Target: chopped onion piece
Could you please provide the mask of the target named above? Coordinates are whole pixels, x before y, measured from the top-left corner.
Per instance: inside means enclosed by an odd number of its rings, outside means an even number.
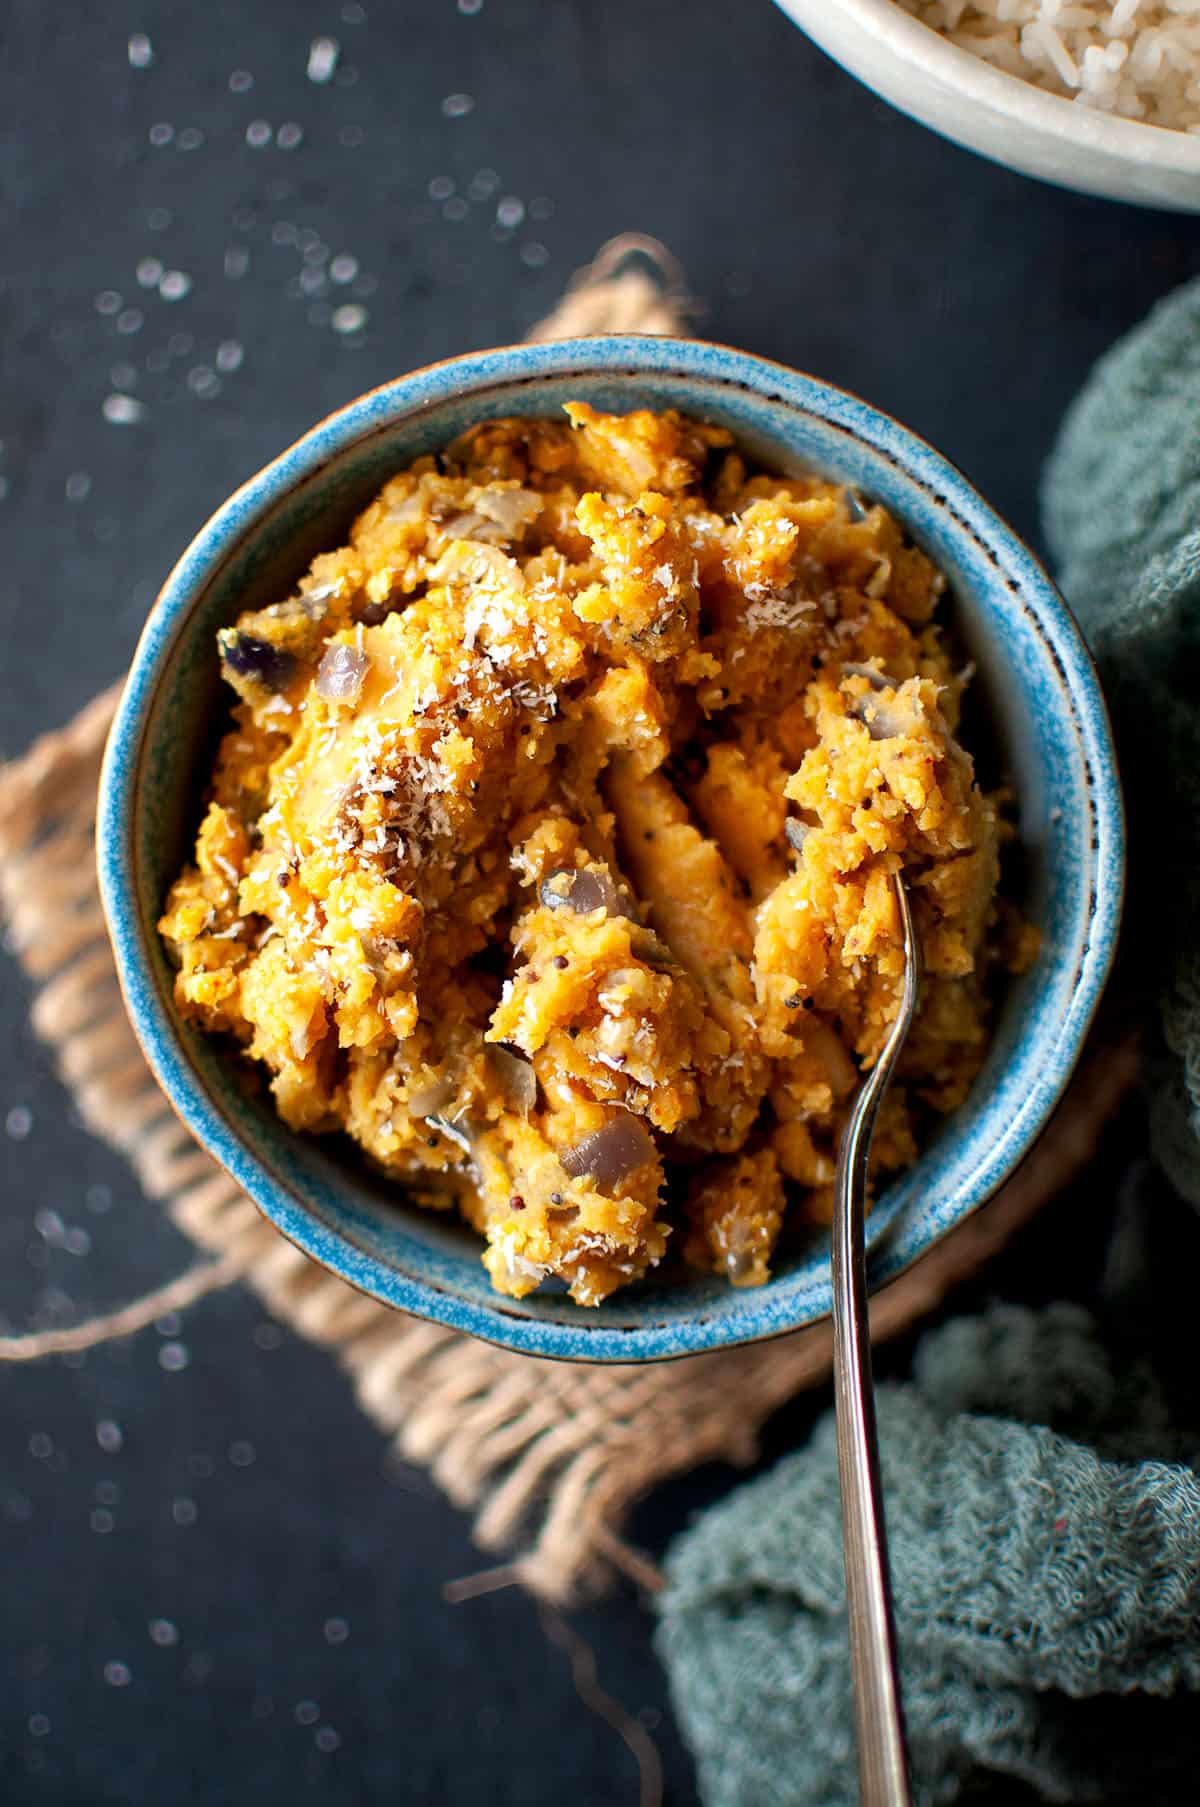
[[[470,507],[440,523],[440,531],[448,539],[469,539],[500,546],[520,539],[528,525],[541,510],[541,497],[528,490],[490,487],[479,493]]]
[[[630,913],[608,874],[584,869],[562,868],[551,873],[542,882],[539,891],[540,901],[550,909],[568,908],[579,914],[589,914],[602,908],[611,916],[622,916]]]
[[[843,666],[843,675],[857,676],[865,679],[877,690],[892,688],[892,680],[871,665],[847,661]]]
[[[896,738],[912,732],[912,722],[890,705],[865,696],[853,700],[850,712],[864,723],[872,740],[879,741]]]
[[[630,1173],[654,1158],[656,1151],[654,1142],[643,1121],[629,1112],[622,1111],[560,1156],[563,1169],[570,1178],[589,1177],[600,1191],[610,1192]]]
[[[531,1063],[523,1057],[502,1046],[494,1045],[489,1048],[489,1055],[507,1099],[512,1108],[521,1115],[527,1117],[537,1101],[537,1079]]]
[[[426,1119],[443,1109],[455,1095],[455,1085],[449,1078],[444,1077],[410,1091],[406,1101],[410,1116]]]
[[[369,654],[348,644],[339,644],[327,647],[316,676],[316,689],[319,696],[330,702],[355,702],[359,698],[370,663]]]
[[[361,934],[359,939],[365,961],[369,969],[376,978],[382,980],[388,976],[387,956],[398,949],[398,943],[388,938],[369,934]]]
[[[541,511],[542,498],[535,492],[521,488],[489,487],[476,498],[475,507],[502,528],[507,538],[518,538]]]
[[[479,539],[498,541],[500,537],[495,524],[486,516],[474,510],[466,510],[440,523],[440,532],[450,540]]]
[[[406,522],[418,519],[425,510],[425,499],[420,486],[387,508],[387,519],[394,521]]]

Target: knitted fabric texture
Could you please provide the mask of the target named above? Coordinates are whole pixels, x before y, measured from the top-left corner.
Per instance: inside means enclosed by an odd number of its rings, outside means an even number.
[[[919,1347],[912,1384],[879,1390],[879,1431],[915,1801],[927,1807],[961,1798],[1011,1800],[1013,1783],[1024,1782],[1048,1801],[1195,1801],[1200,1709],[1187,1691],[1200,1689],[1200,1480],[1187,1463],[1193,1440],[1167,1435],[1165,1405],[1151,1373],[1114,1362],[1083,1309],[1063,1304],[1037,1313],[1005,1306],[932,1332]],[[823,1418],[809,1447],[707,1514],[671,1553],[658,1637],[681,1722],[696,1754],[705,1807],[846,1807],[856,1796],[834,1419]],[[1179,1465],[1139,1459],[1150,1445],[1186,1457]]]
[[[1063,589],[1097,657],[1113,716],[1126,790],[1137,802],[1130,814],[1130,880],[1124,944],[1126,972],[1136,987],[1157,999],[1163,1041],[1147,1062],[1155,1151],[1174,1182],[1194,1204],[1200,1205],[1200,946],[1194,925],[1200,918],[1200,808],[1196,780],[1200,749],[1200,282],[1174,293],[1101,361],[1069,412],[1044,477],[1044,519]]]

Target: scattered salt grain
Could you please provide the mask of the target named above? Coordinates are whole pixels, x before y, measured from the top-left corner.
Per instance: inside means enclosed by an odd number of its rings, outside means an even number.
[[[128,308],[123,310],[117,315],[116,326],[118,332],[124,335],[129,336],[139,331],[144,323],[144,316],[140,309],[134,308]]]
[[[340,254],[334,257],[330,265],[329,273],[331,278],[335,283],[344,284],[351,282],[358,273],[359,267],[357,260],[353,256],[346,254]]]
[[[102,403],[102,413],[105,420],[112,424],[132,425],[141,421],[145,413],[144,405],[134,397],[118,393],[111,393]]]
[[[329,37],[320,37],[313,40],[310,45],[306,72],[309,80],[318,84],[328,83],[335,72],[341,48],[336,40]]]
[[[366,324],[368,317],[367,309],[361,305],[350,303],[341,305],[333,312],[332,323],[334,330],[340,334],[350,334],[361,330]]]
[[[257,118],[247,126],[245,134],[246,143],[252,148],[259,149],[270,144],[272,137],[272,130],[268,122]]]
[[[90,1512],[89,1519],[90,1527],[95,1534],[104,1535],[111,1533],[115,1527],[115,1518],[111,1511],[102,1507],[97,1507]]]
[[[29,1452],[35,1459],[42,1460],[48,1459],[54,1453],[54,1442],[47,1432],[34,1432],[30,1437],[28,1443]]]
[[[148,136],[150,144],[157,148],[162,148],[171,143],[174,137],[174,127],[168,122],[156,122],[149,130]]]
[[[5,1123],[6,1134],[11,1140],[18,1141],[26,1139],[31,1132],[34,1120],[32,1112],[26,1105],[17,1105],[10,1108],[6,1116]]]
[[[249,91],[254,85],[253,75],[248,70],[238,69],[231,72],[228,82],[229,91],[236,93],[243,93]]]
[[[319,1704],[310,1700],[302,1700],[295,1705],[294,1716],[297,1722],[302,1725],[310,1725],[315,1723],[320,1715]]]
[[[225,374],[232,373],[240,368],[244,360],[244,348],[238,340],[227,340],[219,343],[215,356],[216,369]]]
[[[151,1640],[157,1647],[166,1648],[176,1645],[179,1640],[179,1632],[177,1627],[170,1619],[160,1618],[149,1621],[148,1633]]]
[[[40,1738],[48,1735],[51,1729],[51,1722],[47,1715],[40,1713],[33,1713],[27,1721],[27,1727],[31,1736]]]
[[[472,112],[475,104],[473,96],[467,93],[458,92],[446,96],[441,103],[441,110],[444,117],[453,119],[463,117]]]
[[[332,1646],[337,1646],[346,1641],[349,1635],[349,1626],[347,1621],[340,1617],[333,1617],[325,1621],[323,1628],[323,1634],[326,1642]]]
[[[457,9],[462,15],[473,16],[478,14],[482,11],[483,0],[457,0]]]
[[[97,1443],[101,1450],[108,1454],[118,1453],[124,1442],[123,1433],[119,1425],[111,1419],[104,1419],[97,1422],[95,1433]]]
[[[159,259],[152,257],[146,257],[139,261],[136,268],[136,278],[138,283],[142,288],[151,289],[156,288],[164,272],[164,266]]]
[[[511,229],[521,225],[525,215],[524,204],[517,196],[506,196],[501,199],[497,206],[496,215],[497,224],[502,227]]]
[[[442,210],[444,219],[453,222],[460,222],[468,217],[469,209],[468,203],[464,198],[456,196],[447,200]]]
[[[197,127],[186,127],[177,136],[177,149],[187,152],[201,147],[204,142],[204,132]]]
[[[130,66],[137,68],[145,68],[151,66],[155,60],[152,43],[147,35],[141,32],[130,35],[127,45],[127,53]]]
[[[279,148],[286,151],[297,148],[303,140],[303,129],[297,122],[286,122],[279,127],[276,136],[276,142]]]
[[[103,1679],[109,1685],[115,1687],[125,1687],[132,1681],[132,1673],[130,1669],[124,1662],[117,1660],[106,1662],[103,1669]]]
[[[192,279],[187,273],[177,270],[166,270],[159,283],[159,294],[165,301],[174,302],[184,298],[191,291]]]
[[[230,1444],[228,1451],[228,1459],[233,1467],[244,1468],[251,1466],[255,1460],[256,1453],[252,1444],[244,1440],[239,1440]]]
[[[448,176],[436,176],[429,182],[427,191],[431,199],[435,201],[443,201],[453,195],[455,187],[453,179]]]
[[[172,1503],[171,1510],[172,1517],[175,1523],[180,1526],[190,1526],[196,1523],[198,1516],[198,1509],[194,1500],[184,1497],[175,1499]]]
[[[115,315],[120,311],[122,304],[122,296],[112,289],[99,292],[95,298],[94,305],[97,312],[104,316]]]
[[[467,189],[469,199],[473,201],[482,201],[490,198],[499,186],[499,177],[495,169],[483,168],[476,172]]]
[[[529,267],[534,268],[540,268],[548,262],[549,253],[545,245],[537,241],[529,241],[521,247],[520,254],[521,261]]]
[[[340,1747],[341,1741],[340,1736],[332,1726],[320,1726],[314,1735],[314,1742],[318,1750],[327,1753],[332,1753]]]
[[[91,486],[91,479],[89,474],[85,472],[73,472],[66,477],[65,486],[66,499],[74,504],[84,501],[90,492]]]
[[[63,1239],[63,1246],[68,1254],[77,1257],[82,1257],[89,1254],[92,1246],[90,1234],[84,1227],[76,1226],[67,1230]]]
[[[189,371],[186,379],[189,390],[200,399],[212,399],[219,394],[222,386],[219,378],[209,366],[197,365]]]
[[[176,1341],[163,1344],[158,1353],[158,1361],[161,1368],[168,1372],[180,1372],[188,1366],[190,1358],[187,1346]]]

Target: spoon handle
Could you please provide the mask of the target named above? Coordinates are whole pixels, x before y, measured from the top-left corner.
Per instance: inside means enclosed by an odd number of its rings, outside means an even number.
[[[854,1693],[861,1807],[910,1807],[908,1767],[897,1665],[885,1521],[879,1472],[865,1262],[864,1222],[868,1155],[876,1114],[915,1010],[918,982],[918,953],[906,891],[898,874],[895,885],[905,945],[905,978],[900,1010],[885,1047],[856,1101],[843,1138],[837,1175],[832,1243],[834,1382],[850,1651]]]

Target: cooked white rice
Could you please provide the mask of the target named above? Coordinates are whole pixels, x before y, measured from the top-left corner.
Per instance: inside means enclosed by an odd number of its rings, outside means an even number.
[[[1200,0],[1000,0],[898,0],[914,16],[995,67],[1090,108],[1161,126],[1200,134]]]

